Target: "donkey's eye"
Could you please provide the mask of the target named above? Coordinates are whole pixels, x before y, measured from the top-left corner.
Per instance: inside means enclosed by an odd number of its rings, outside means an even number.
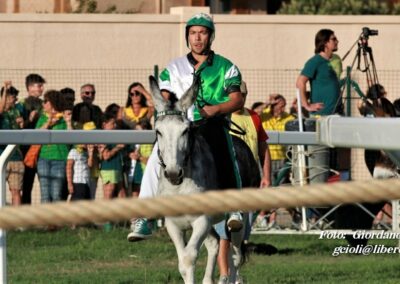
[[[188,134],[188,129],[185,129],[182,134],[182,136],[184,136]]]
[[[162,135],[160,131],[156,130],[156,136],[158,136],[162,137]]]

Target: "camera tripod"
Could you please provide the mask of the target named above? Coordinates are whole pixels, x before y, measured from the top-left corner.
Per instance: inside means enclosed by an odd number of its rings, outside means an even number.
[[[343,55],[342,62],[348,56],[357,43],[358,47],[356,53],[351,65],[347,67],[346,72],[346,77],[340,81],[341,87],[341,96],[343,99],[343,94],[345,89],[347,89],[346,97],[347,103],[346,116],[351,116],[351,106],[350,102],[351,98],[351,88],[353,88],[362,99],[366,100],[367,98],[361,90],[359,86],[356,82],[351,79],[351,73],[357,60],[357,70],[358,70],[366,74],[367,84],[369,90],[372,86],[376,86],[379,82],[374,59],[372,49],[368,44],[369,36],[373,36],[378,35],[378,30],[370,30],[369,28],[365,27],[360,35],[355,42],[344,56]],[[377,92],[373,92],[373,93],[377,94]],[[370,99],[376,99],[375,97]]]

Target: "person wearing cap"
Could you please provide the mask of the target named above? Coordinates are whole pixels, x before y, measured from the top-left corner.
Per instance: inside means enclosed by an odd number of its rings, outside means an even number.
[[[199,126],[198,130],[210,146],[216,164],[219,188],[241,188],[241,182],[234,153],[232,141],[225,126],[225,117],[229,117],[231,113],[242,108],[244,104],[244,100],[240,90],[241,74],[237,66],[227,59],[215,53],[211,48],[215,35],[215,27],[212,19],[208,14],[200,13],[195,15],[187,21],[185,32],[186,43],[191,51],[186,55],[172,60],[160,74],[159,83],[162,94],[165,99],[169,99],[172,93],[179,99],[189,88],[193,82],[194,76],[199,76],[201,83],[195,104],[188,110],[187,117]],[[157,194],[159,162],[157,155],[157,146],[156,144],[149,159],[143,178],[141,190],[139,198],[153,197]],[[146,219],[138,219],[132,226],[132,231],[128,236],[128,241],[137,241],[150,237],[152,231],[148,228]],[[227,223],[231,230],[239,230],[242,226],[242,218],[239,212],[231,213]]]
[[[1,89],[0,110],[0,129],[7,130],[15,130],[23,128],[24,122],[22,115],[18,108],[16,107],[19,91],[11,85],[11,81],[5,81],[4,85]],[[18,146],[16,150],[12,155],[9,160],[6,167],[6,179],[9,185],[9,189],[11,193],[12,205],[16,206],[21,204],[21,193],[23,185],[23,179],[25,168],[23,162],[22,152]],[[7,145],[0,145],[0,154],[4,151]]]

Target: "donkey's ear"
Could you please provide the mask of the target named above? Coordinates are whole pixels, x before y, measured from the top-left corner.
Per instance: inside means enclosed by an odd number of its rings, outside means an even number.
[[[167,105],[167,103],[163,97],[162,97],[158,83],[154,76],[149,76],[149,80],[150,86],[151,91],[155,106],[155,108],[157,111],[161,111],[165,109]]]
[[[181,98],[178,105],[181,110],[186,111],[193,105],[195,101],[199,90],[200,82],[200,76],[194,73],[193,82],[191,86]]]

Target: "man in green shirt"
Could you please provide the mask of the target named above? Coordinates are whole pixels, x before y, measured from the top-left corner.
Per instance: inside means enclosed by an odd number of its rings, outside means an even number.
[[[328,29],[322,29],[316,34],[315,41],[315,55],[307,61],[299,77],[298,77],[296,86],[300,91],[301,98],[303,107],[314,115],[328,115],[341,112],[342,103],[340,93],[339,81],[330,61],[334,53],[338,48],[338,41],[333,31]],[[306,95],[306,86],[307,82],[310,82],[311,92],[310,102],[308,102]]]

